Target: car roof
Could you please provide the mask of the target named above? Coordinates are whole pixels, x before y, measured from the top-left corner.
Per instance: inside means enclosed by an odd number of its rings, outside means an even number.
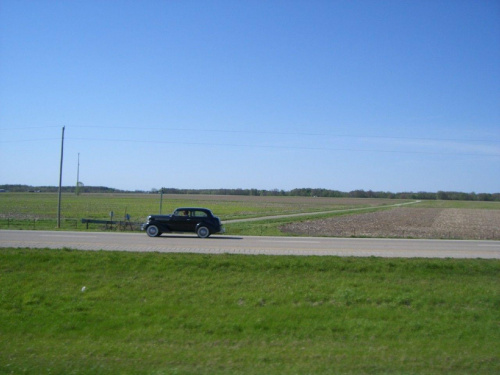
[[[211,210],[207,208],[197,207],[178,207],[180,208],[176,208],[175,211],[182,210],[196,210],[209,211]]]

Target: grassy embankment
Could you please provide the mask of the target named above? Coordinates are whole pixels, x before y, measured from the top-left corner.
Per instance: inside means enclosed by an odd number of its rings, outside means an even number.
[[[310,257],[234,256],[183,255],[150,253],[146,254],[13,249],[0,249],[0,373],[27,374],[347,374],[496,374],[500,372],[500,262],[493,260],[446,260]]]

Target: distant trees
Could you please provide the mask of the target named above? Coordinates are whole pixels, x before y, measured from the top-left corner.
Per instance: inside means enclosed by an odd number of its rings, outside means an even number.
[[[54,186],[41,186],[19,185],[0,185],[0,188],[6,190],[10,192],[31,192],[50,193],[58,191],[58,187]],[[127,192],[125,191],[111,188],[100,186],[85,186],[80,182],[79,189],[79,193],[114,193]],[[63,193],[76,193],[76,186],[63,186],[61,189]]]
[[[436,199],[441,200],[453,200],[476,201],[500,201],[500,193],[488,194],[490,193],[482,193],[478,194],[474,193],[452,192],[438,191],[436,194]]]
[[[228,195],[249,196],[290,196],[344,198],[371,198],[404,199],[439,200],[491,201],[500,201],[500,193],[469,193],[448,191],[428,192],[403,192],[397,193],[378,191],[366,190],[355,190],[348,192],[319,188],[298,188],[287,191],[275,189],[271,190],[259,189],[221,189],[189,189],[167,188],[164,187],[160,189],[153,188],[147,193],[182,194]],[[3,185],[0,185],[0,189],[11,192],[57,192],[58,188],[54,186]],[[138,190],[132,191],[121,190],[100,186],[85,186],[80,183],[79,190],[80,193],[145,193],[147,192]],[[75,193],[76,186],[68,186],[62,187],[62,191],[66,193]]]

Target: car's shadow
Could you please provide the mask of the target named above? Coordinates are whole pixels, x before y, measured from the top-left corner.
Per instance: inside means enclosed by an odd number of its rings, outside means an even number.
[[[201,240],[209,240],[213,239],[222,240],[243,240],[243,237],[225,236],[211,236],[207,238],[200,238],[196,235],[192,236],[186,235],[179,235],[163,234],[160,236],[155,238],[169,239],[170,238],[198,238]]]

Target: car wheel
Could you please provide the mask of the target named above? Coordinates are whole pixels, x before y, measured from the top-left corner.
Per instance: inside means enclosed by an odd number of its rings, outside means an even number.
[[[147,227],[146,232],[149,237],[156,237],[160,235],[161,234],[157,226],[155,225],[151,225]]]
[[[197,233],[198,237],[202,238],[206,238],[209,237],[210,233],[209,229],[208,228],[204,226],[201,226],[197,229]]]

